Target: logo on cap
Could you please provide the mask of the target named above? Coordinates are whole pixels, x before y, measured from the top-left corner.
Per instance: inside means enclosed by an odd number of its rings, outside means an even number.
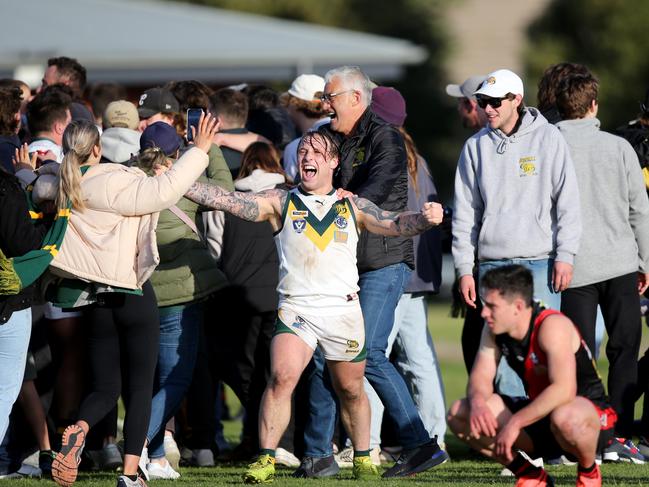
[[[142,106],[148,95],[145,93],[146,94],[142,94],[139,100],[139,106]]]
[[[487,84],[491,85],[495,84],[496,80],[496,78],[492,76],[490,76],[486,81]]]

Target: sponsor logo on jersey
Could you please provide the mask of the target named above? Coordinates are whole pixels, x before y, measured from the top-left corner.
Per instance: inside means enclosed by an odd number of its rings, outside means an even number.
[[[294,210],[291,212],[291,216],[295,218],[304,218],[308,217],[309,213],[308,211]]]
[[[335,232],[334,230],[334,242],[339,243],[346,243],[348,239],[348,232],[340,231],[336,230]]]
[[[339,216],[334,219],[334,223],[337,227],[341,229],[345,229],[348,225],[348,221],[345,217],[341,216]]]
[[[339,202],[334,205],[334,209],[337,214],[340,215],[344,215],[348,212],[347,205],[346,207],[345,203]]]
[[[359,345],[358,341],[354,340],[347,340],[347,347],[348,347],[345,352],[348,353],[359,353]]]
[[[304,219],[295,219],[297,220],[293,220],[292,224],[294,229],[296,233],[301,233],[305,230],[306,226],[306,220]]]

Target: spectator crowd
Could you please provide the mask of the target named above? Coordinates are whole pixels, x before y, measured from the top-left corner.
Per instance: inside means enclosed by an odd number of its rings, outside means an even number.
[[[66,487],[75,483],[79,469],[118,471],[117,487],[143,486],[147,480],[180,478],[180,465],[211,467],[218,461],[251,462],[243,478],[248,483],[272,482],[276,463],[294,468],[295,478],[329,477],[350,466],[356,479],[376,478],[382,463],[391,464],[382,477],[407,477],[449,461],[445,446],[447,427],[471,447],[501,463],[520,485],[554,485],[542,464],[577,462],[578,485],[601,485],[600,461],[644,463],[649,457],[649,350],[639,361],[643,295],[649,286],[649,97],[637,119],[606,133],[597,118],[599,81],[585,65],[564,62],[547,68],[538,86],[538,107],[527,106],[522,78],[505,68],[445,88],[458,104],[459,123],[473,132],[459,152],[453,204],[442,210],[430,168],[407,129],[407,104],[398,89],[374,84],[358,67],[342,66],[321,76],[301,73],[282,94],[266,86],[243,84],[215,89],[197,80],[174,80],[130,97],[125,87],[115,83],[86,84],[86,70],[75,58],[50,58],[40,86],[34,90],[20,80],[0,79],[0,452],[0,478],[47,477]],[[447,406],[439,362],[428,326],[428,303],[440,291],[443,240],[450,241],[456,273],[453,311],[464,318],[461,348],[469,377],[467,397]],[[232,446],[224,439],[222,420],[233,415],[223,397],[226,384],[243,405],[240,444]],[[605,385],[593,367],[605,329],[609,374]],[[645,395],[642,418],[634,420],[635,403]],[[186,115],[197,108],[201,114],[197,122]]]

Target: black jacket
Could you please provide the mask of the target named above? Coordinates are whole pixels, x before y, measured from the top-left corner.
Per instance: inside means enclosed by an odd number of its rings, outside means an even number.
[[[25,194],[17,178],[3,170],[0,170],[0,247],[7,258],[25,255],[28,251],[40,248],[44,236],[48,228],[42,224],[35,225],[31,222]],[[22,310],[30,307],[33,299],[33,286],[29,286],[16,295],[0,296],[0,325],[7,323],[14,311]]]
[[[14,174],[13,160],[15,156],[15,150],[19,148],[21,144],[18,135],[12,135],[10,136],[0,136],[0,164],[9,174]]]
[[[340,146],[341,161],[334,179],[334,187],[341,187],[371,201],[385,210],[402,212],[407,210],[408,194],[407,156],[403,138],[397,129],[372,113],[369,107],[361,117],[353,134],[347,138],[333,131],[329,124],[322,126],[319,130],[327,132],[337,140]],[[414,262],[412,237],[386,237],[363,231],[358,244],[358,268],[361,273],[382,268],[394,264],[403,262],[413,268]]]
[[[227,305],[234,306],[235,301],[243,314],[243,306],[252,308],[257,312],[264,312],[276,310],[278,305],[278,294],[276,290],[279,276],[279,261],[275,242],[273,236],[273,230],[269,222],[249,222],[225,212],[225,220],[221,261],[221,268],[230,282],[230,286],[218,293],[218,299],[222,300],[227,295]]]

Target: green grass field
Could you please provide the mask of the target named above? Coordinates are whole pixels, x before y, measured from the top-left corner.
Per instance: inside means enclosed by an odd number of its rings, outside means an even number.
[[[480,459],[462,444],[449,435],[446,439],[447,447],[451,461],[428,472],[403,480],[381,480],[380,484],[387,487],[429,485],[465,487],[483,485],[514,486],[513,477],[500,477],[501,467],[493,462]],[[434,303],[430,307],[429,324],[440,360],[446,390],[447,406],[456,399],[464,395],[467,377],[463,363],[460,342],[462,320],[449,317],[449,303]],[[241,475],[246,466],[242,464],[220,464],[214,468],[181,468],[182,477],[176,481],[150,481],[150,486],[229,486],[241,484]],[[605,485],[632,486],[649,485],[649,465],[643,466],[624,464],[604,464],[602,468]],[[294,479],[289,476],[293,470],[280,467],[277,474],[275,484],[281,486],[352,485],[351,469],[343,469],[337,478],[317,480]],[[113,487],[117,476],[109,473],[89,474],[81,472],[75,485],[82,486]],[[556,479],[556,485],[575,485],[576,466],[548,467],[548,472]],[[229,421],[224,425],[226,437],[231,443],[236,444],[240,429],[240,422]],[[41,486],[50,482],[33,480],[0,481],[0,487],[4,485],[22,487]],[[237,412],[239,405],[231,391],[227,397],[232,411]],[[601,372],[605,376],[606,371],[604,366]],[[642,351],[646,345],[645,335]]]

